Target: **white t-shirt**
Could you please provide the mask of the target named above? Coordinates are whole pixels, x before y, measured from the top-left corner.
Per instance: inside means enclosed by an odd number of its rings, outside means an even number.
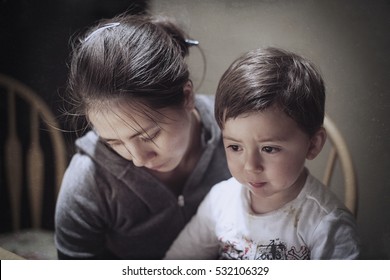
[[[336,197],[315,178],[309,174],[305,184],[297,198],[277,210],[264,214],[255,214],[251,209],[249,191],[233,178],[224,181],[214,186],[199,207],[198,212],[177,238],[166,255],[165,259],[249,259],[253,260],[286,259],[356,259],[359,255],[359,245],[357,229],[354,217]]]

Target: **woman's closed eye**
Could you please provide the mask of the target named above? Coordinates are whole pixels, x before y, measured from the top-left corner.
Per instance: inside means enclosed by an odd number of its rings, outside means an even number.
[[[121,141],[103,141],[106,145],[112,148],[118,147],[119,146],[123,144],[123,142]]]
[[[153,142],[160,134],[161,132],[160,128],[159,130],[151,134],[146,136],[140,137],[141,141],[146,142]]]

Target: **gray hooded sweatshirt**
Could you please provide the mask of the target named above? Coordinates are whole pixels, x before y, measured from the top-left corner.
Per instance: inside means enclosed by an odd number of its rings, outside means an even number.
[[[161,259],[173,241],[185,225],[195,213],[199,204],[214,184],[231,177],[227,167],[226,159],[221,137],[220,131],[214,119],[213,99],[209,96],[197,95],[195,101],[196,107],[202,119],[204,148],[200,159],[182,189],[182,194],[178,197],[163,184],[143,169],[135,167],[132,162],[124,159],[100,142],[96,133],[91,131],[76,141],[77,152],[73,157],[64,176],[56,207],[55,221],[56,229],[55,241],[60,258],[88,259],[92,258],[103,259],[115,258],[124,259]]]

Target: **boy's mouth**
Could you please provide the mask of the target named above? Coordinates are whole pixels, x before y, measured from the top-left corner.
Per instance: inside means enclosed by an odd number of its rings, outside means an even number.
[[[252,187],[257,189],[260,188],[264,187],[266,184],[266,182],[249,182],[249,185]]]

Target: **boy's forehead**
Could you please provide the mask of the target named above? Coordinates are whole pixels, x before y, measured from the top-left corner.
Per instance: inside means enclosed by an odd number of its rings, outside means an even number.
[[[260,111],[241,114],[237,117],[226,119],[222,132],[224,138],[232,136],[239,137],[243,137],[252,136],[260,139],[264,141],[271,139],[281,141],[285,141],[291,133],[298,129],[300,129],[297,123],[283,111],[278,108],[270,108]]]
[[[259,117],[263,114],[270,112],[271,112],[277,115],[281,114],[287,117],[289,117],[286,113],[281,107],[281,106],[275,103],[271,105],[260,109],[255,109],[251,108],[245,111],[236,109],[226,108],[224,110],[224,121],[225,123],[231,119],[242,118],[246,118],[252,115],[256,115]]]

